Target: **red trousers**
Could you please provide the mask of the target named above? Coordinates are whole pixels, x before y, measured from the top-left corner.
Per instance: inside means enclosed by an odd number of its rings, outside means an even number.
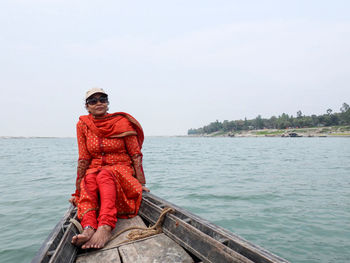
[[[105,225],[110,225],[114,230],[117,220],[116,197],[116,188],[115,181],[112,174],[106,170],[101,170],[100,172],[96,173],[89,174],[84,177],[86,188],[88,192],[90,197],[94,199],[99,206],[99,211],[95,211],[95,210],[87,212],[83,217],[81,223],[83,227],[90,226],[96,229],[100,226]]]

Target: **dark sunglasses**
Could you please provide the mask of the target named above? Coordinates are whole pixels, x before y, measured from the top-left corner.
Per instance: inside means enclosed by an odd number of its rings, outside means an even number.
[[[86,100],[86,103],[90,105],[95,105],[99,102],[98,101],[101,103],[108,103],[108,97],[102,96],[103,97],[95,98],[91,98]]]

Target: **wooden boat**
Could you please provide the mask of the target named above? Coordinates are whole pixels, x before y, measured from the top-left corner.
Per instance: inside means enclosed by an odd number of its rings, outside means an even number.
[[[69,221],[76,216],[76,210],[72,205],[44,242],[31,263],[55,263],[62,262],[66,263],[111,262],[120,262],[124,263],[131,262],[221,262],[257,262],[266,263],[289,262],[247,241],[227,230],[211,223],[185,210],[150,193],[144,193],[138,216],[132,219],[118,220],[116,230],[140,223],[148,226],[156,223],[164,208],[172,208],[174,212],[166,214],[162,226],[163,233],[133,241],[126,240],[125,233],[107,244],[105,248],[98,250],[81,250],[71,244],[72,237],[77,234],[77,227]]]

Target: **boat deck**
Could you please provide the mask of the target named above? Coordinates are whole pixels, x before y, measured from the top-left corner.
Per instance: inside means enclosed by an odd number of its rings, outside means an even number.
[[[286,263],[289,262],[223,228],[216,225],[150,193],[144,193],[138,216],[131,219],[119,219],[115,231],[119,232],[132,226],[148,227],[155,225],[165,208],[170,208],[174,211],[165,215],[162,227],[162,233],[134,241],[130,241],[125,237],[129,234],[129,230],[111,241],[101,250],[81,250],[71,244],[72,237],[77,234],[77,228],[70,222],[70,218],[76,218],[76,210],[71,206],[64,216],[44,242],[34,259],[31,263],[56,263],[63,262],[67,263],[114,262],[126,263],[131,262],[140,262],[144,263],[151,262],[203,262],[214,263],[218,262],[263,263]]]
[[[177,262],[190,263],[194,261],[190,255],[178,244],[163,233],[141,239],[134,241],[130,241],[127,236],[132,230],[130,230],[123,233],[119,236],[108,243],[104,249],[87,252],[87,251],[77,255],[76,263],[93,263],[97,262],[114,263],[122,263],[165,262]],[[119,231],[135,226],[142,227],[147,227],[141,218],[138,216],[131,219],[119,219],[114,232]]]

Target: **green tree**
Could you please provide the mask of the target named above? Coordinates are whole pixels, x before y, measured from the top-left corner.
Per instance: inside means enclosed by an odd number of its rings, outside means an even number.
[[[277,118],[274,116],[272,116],[269,121],[268,128],[276,129],[277,127]]]
[[[279,117],[277,121],[277,125],[279,129],[285,129],[289,127],[291,127],[290,119],[288,114],[284,113],[280,116]]]
[[[315,126],[313,127],[318,126],[319,122],[317,115],[313,114],[311,117],[312,121],[312,126]]]
[[[255,129],[270,128],[276,128],[283,129],[291,127],[307,127],[339,125],[350,125],[350,106],[344,102],[340,109],[341,113],[333,113],[333,109],[327,109],[326,113],[318,116],[314,114],[310,116],[303,116],[302,112],[299,110],[296,118],[285,113],[277,117],[273,116],[269,119],[263,119],[259,114],[255,119],[249,120],[246,117],[243,122],[243,120],[236,120],[230,121],[226,120],[222,123],[217,120],[207,125],[197,129],[188,129],[188,135],[197,134],[211,133],[219,131],[223,131],[227,132],[237,130],[235,131],[247,130],[255,128]]]
[[[255,125],[254,125],[256,129],[263,129],[264,125],[263,119],[262,119],[261,115],[258,115],[255,119]]]
[[[225,121],[222,124],[223,129],[225,132],[234,131],[235,129],[235,125],[234,121],[223,120]]]
[[[237,120],[236,122],[235,120],[236,129],[239,131],[244,130],[244,121],[242,120]]]
[[[243,129],[245,130],[248,130],[249,128],[249,123],[246,117],[245,116],[244,123]]]
[[[349,108],[350,108],[348,104],[344,102],[341,108],[340,109],[341,113],[343,113],[349,110]]]
[[[297,113],[297,118],[301,118],[302,116],[302,112],[299,110]]]
[[[341,112],[339,116],[339,122],[344,125],[350,125],[350,108],[348,104],[347,103],[343,103],[342,107],[340,108]]]

